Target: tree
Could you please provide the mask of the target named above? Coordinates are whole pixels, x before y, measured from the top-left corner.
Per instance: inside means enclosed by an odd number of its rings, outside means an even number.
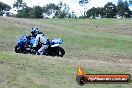
[[[33,8],[26,6],[22,9],[17,11],[19,12],[16,14],[16,17],[25,18],[42,18],[43,16],[42,15],[43,11],[42,7],[38,6],[34,6]]]
[[[17,13],[16,17],[25,18],[35,18],[34,9],[30,7],[26,6],[28,7],[26,7]]]
[[[54,3],[50,3],[48,4],[47,5],[43,7],[43,12],[49,15],[54,14],[58,11],[57,10],[61,9],[56,5]]]
[[[18,10],[18,11],[23,9],[23,8],[27,7],[27,4],[22,1],[24,0],[16,0],[13,5],[13,8],[17,8]]]
[[[9,12],[6,11],[8,11],[12,8],[10,6],[0,1],[0,16]]]
[[[122,0],[118,0],[117,6],[116,11],[117,9],[117,15],[120,15],[118,16],[123,17],[124,10],[123,7],[123,1]]]
[[[89,0],[80,0],[79,2],[79,6],[80,5],[84,7],[84,18],[86,15],[85,16],[86,13],[86,4],[88,4]]]
[[[64,4],[62,4],[60,15],[60,16],[64,18],[68,18],[70,14],[69,11],[70,10],[69,5],[68,6],[65,2]]]
[[[96,11],[96,17],[100,17],[103,18],[105,14],[104,7],[100,7],[96,8],[97,13]]]
[[[46,16],[57,18],[66,18],[67,17],[68,19],[69,15],[69,7],[65,2],[64,5],[61,1],[59,4],[60,5],[55,5],[54,3],[50,3],[48,4],[43,7],[38,6],[34,6],[33,8],[27,6],[26,3],[23,2],[23,0],[17,0],[13,5],[13,7],[18,9],[16,16],[16,17],[27,18],[43,18],[45,16],[46,19],[48,17]]]
[[[96,16],[96,8],[94,7],[92,8],[86,12],[88,19],[90,17],[91,18],[95,18]]]
[[[92,8],[86,12],[87,17],[89,18],[93,18],[100,17],[100,18],[104,17],[104,9],[105,8],[101,7],[96,8],[94,7]]]
[[[129,18],[131,14],[131,11],[130,11],[128,2],[126,1],[123,2],[122,0],[118,0],[117,9],[116,7],[117,11],[117,15],[118,15],[123,18],[124,17]]]
[[[124,14],[123,14],[125,18],[130,18],[131,14],[131,12],[129,8],[129,5],[127,1],[124,1],[123,6],[124,4]]]
[[[115,4],[111,3],[113,2],[107,2],[109,3],[105,4],[104,9],[105,17],[108,18],[114,18],[116,15],[116,8]]]
[[[50,16],[51,14],[54,15],[54,18],[61,18],[65,17],[65,13],[66,12],[62,11],[63,3],[61,2],[57,5],[53,4],[55,3],[50,3],[43,7],[43,13],[44,13]]]
[[[35,16],[34,14],[35,18],[42,18],[43,16],[42,15],[43,11],[42,7],[38,6],[36,6],[32,9],[34,9],[34,12]]]
[[[86,14],[88,18],[104,17],[109,18],[115,18],[117,15],[121,17],[130,18],[132,13],[130,9],[129,10],[129,5],[128,1],[124,1],[123,3],[123,0],[118,0],[118,2],[117,6],[111,2],[108,2],[108,3],[103,6],[105,7],[99,8],[101,7],[96,8],[94,7],[88,10]]]
[[[13,8],[17,8],[17,12],[16,17],[25,18],[34,18],[35,17],[34,10],[33,8],[26,6],[28,5],[24,2],[22,1],[24,0],[16,0],[13,5]]]
[[[132,5],[132,0],[129,0],[129,4]]]
[[[63,11],[61,11],[58,15],[57,17],[60,18],[65,18],[67,14]]]

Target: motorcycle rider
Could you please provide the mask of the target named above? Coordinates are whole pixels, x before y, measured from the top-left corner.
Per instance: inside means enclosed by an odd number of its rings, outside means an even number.
[[[34,42],[33,47],[37,47],[37,45],[41,45],[41,48],[38,50],[37,55],[42,55],[46,53],[47,52],[43,52],[48,48],[49,44],[49,39],[41,32],[40,32],[38,27],[33,27],[35,28],[32,28],[31,32],[32,36],[36,37],[35,40],[35,44]]]

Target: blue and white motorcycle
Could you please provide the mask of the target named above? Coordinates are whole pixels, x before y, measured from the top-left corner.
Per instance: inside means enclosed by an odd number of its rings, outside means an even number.
[[[38,50],[41,46],[41,45],[36,46],[38,47],[32,47],[35,42],[35,38],[30,36],[25,35],[21,37],[18,42],[16,46],[15,47],[15,52],[18,53],[22,53],[27,54],[28,53],[32,54],[36,54]],[[53,40],[49,41],[49,46],[43,53],[43,55],[50,56],[56,56],[63,57],[65,53],[64,49],[60,46],[63,42],[64,41],[60,38],[54,38]]]

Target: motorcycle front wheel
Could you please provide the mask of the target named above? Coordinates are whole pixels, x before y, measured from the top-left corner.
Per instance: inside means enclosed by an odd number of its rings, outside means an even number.
[[[15,52],[17,53],[21,53],[21,50],[19,45],[16,45],[15,48]]]

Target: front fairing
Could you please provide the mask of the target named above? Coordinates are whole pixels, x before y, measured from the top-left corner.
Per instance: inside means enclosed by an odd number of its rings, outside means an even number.
[[[22,36],[22,38],[21,36],[18,42],[19,47],[20,45],[20,48],[25,48],[25,45],[27,41],[26,36]]]
[[[64,41],[60,38],[54,38],[51,42],[51,47],[53,47],[60,46],[63,42]]]

